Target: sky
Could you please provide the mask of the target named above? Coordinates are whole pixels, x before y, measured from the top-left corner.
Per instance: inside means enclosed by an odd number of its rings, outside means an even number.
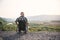
[[[0,17],[12,18],[16,18],[20,16],[20,12],[24,11],[22,12],[24,12],[26,17],[28,16],[32,16],[43,15],[60,15],[60,0],[0,0]]]

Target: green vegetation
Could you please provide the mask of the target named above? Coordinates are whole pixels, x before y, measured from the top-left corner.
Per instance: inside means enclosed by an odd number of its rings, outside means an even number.
[[[8,24],[9,22],[7,22],[7,21],[0,17],[0,30],[2,30],[2,31],[15,31],[17,28],[16,24],[13,23],[12,24]],[[8,24],[8,25],[7,24]]]
[[[7,22],[2,18],[0,17],[0,22]]]
[[[16,31],[17,28],[16,25],[9,24],[11,25],[4,25],[3,29],[5,30],[3,31]]]
[[[54,26],[50,25],[48,26],[40,24],[30,23],[29,24],[29,30],[27,31],[32,32],[36,32],[43,31],[47,31],[54,32],[52,31],[56,32],[60,32],[60,26]],[[1,18],[0,19],[0,23],[1,21],[0,26],[0,30],[5,31],[16,31],[17,29],[17,25],[15,23],[9,24],[7,23],[9,22],[7,22]],[[2,24],[1,25],[1,23],[2,23]]]
[[[7,23],[4,19],[0,17],[0,30],[3,30],[3,26]]]
[[[38,31],[39,32],[40,31],[60,32],[60,26],[52,26],[52,25],[45,26],[45,25],[38,25],[37,23],[35,26],[33,23],[32,25],[29,26],[32,26],[32,27],[29,28],[29,32],[37,32]],[[33,27],[32,25],[34,25]],[[38,26],[37,26],[38,25]],[[36,27],[35,27],[36,26]]]

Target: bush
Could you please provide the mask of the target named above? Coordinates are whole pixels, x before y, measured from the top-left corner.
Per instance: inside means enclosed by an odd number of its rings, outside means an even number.
[[[4,25],[3,29],[5,30],[3,31],[16,31],[17,28],[16,25]]]

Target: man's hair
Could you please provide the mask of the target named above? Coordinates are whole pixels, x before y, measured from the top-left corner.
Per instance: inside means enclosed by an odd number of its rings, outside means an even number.
[[[20,15],[23,16],[24,16],[24,12],[21,12]]]
[[[24,12],[19,13],[22,14],[24,14]]]

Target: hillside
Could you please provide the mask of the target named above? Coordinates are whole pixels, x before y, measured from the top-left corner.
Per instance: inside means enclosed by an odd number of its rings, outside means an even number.
[[[6,20],[4,20],[1,16],[0,18],[0,22],[6,22]]]
[[[0,17],[0,21],[7,22],[14,22],[14,20],[10,18],[8,18]]]
[[[26,17],[31,21],[49,21],[56,20],[60,20],[60,15],[39,15],[37,16]]]
[[[51,21],[55,21],[55,20],[59,21],[60,19],[60,15],[39,15],[35,16],[29,16],[26,18],[30,21],[45,21],[46,22]],[[5,18],[1,17],[8,22],[13,22],[17,19],[15,18]]]

